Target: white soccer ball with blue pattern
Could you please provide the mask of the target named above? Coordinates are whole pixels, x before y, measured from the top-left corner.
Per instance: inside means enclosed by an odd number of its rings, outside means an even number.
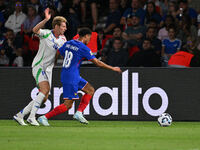
[[[158,122],[160,126],[165,127],[170,126],[172,123],[172,118],[168,113],[165,113],[161,114],[158,118]]]

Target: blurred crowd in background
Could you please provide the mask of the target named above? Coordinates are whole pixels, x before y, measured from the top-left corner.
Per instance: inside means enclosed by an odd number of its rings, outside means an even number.
[[[168,67],[173,60],[170,61],[171,56],[178,53],[178,56],[187,54],[188,66],[199,66],[200,56],[200,15],[196,9],[190,7],[190,0],[48,0],[0,0],[0,66],[14,66],[18,67],[27,66],[31,66],[32,61],[36,54],[39,46],[39,38],[32,33],[32,28],[44,18],[44,9],[49,6],[52,18],[46,23],[44,29],[52,29],[51,23],[54,17],[58,15],[63,16],[68,20],[67,30],[65,34],[67,40],[71,40],[77,35],[78,31],[81,27],[89,27],[97,37],[91,41],[93,46],[92,51],[96,57],[109,64],[110,65],[122,67]],[[191,62],[191,57],[196,59]]]

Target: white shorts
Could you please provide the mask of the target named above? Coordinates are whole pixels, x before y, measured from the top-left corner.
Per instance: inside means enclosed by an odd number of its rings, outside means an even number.
[[[36,82],[37,87],[39,83],[43,81],[48,81],[51,89],[51,84],[52,80],[51,82],[52,78],[52,69],[48,69],[44,70],[41,66],[36,66],[32,68],[32,73],[34,78]]]

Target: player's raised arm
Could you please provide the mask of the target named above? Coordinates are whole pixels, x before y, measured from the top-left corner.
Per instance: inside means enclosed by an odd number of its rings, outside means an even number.
[[[117,73],[121,73],[122,72],[120,68],[118,67],[113,67],[109,65],[108,65],[101,61],[96,58],[95,58],[91,60],[94,64],[102,68],[108,69],[114,71],[119,72]]]
[[[49,8],[46,8],[44,12],[45,14],[45,19],[38,23],[32,30],[35,34],[39,34],[40,32],[40,30],[51,17],[50,10]]]

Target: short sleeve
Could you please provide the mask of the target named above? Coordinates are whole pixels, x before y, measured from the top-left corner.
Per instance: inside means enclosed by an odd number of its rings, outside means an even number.
[[[51,34],[51,30],[44,29],[40,29],[39,37],[42,38],[46,38]]]
[[[162,46],[165,47],[166,45],[166,40],[165,38],[162,42]]]
[[[62,56],[65,56],[66,43],[68,42],[65,42],[58,50]]]
[[[178,40],[178,45],[177,49],[180,50],[181,48],[182,43],[181,40]]]
[[[91,60],[95,58],[96,58],[92,53],[90,49],[86,46],[85,46],[84,50],[85,49],[83,53],[83,58],[84,56],[87,60]]]

